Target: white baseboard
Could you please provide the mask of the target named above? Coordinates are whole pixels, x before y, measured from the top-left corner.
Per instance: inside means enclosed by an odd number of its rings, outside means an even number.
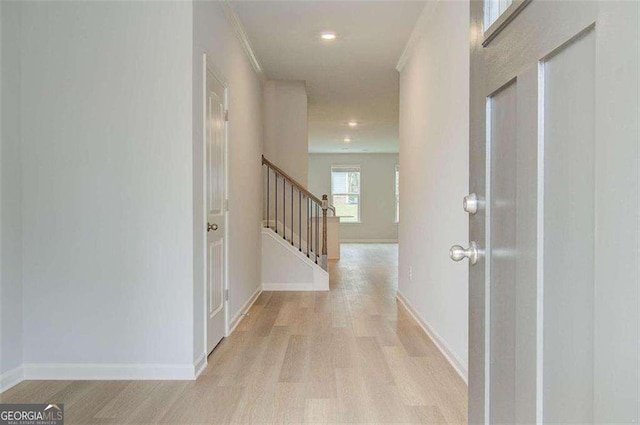
[[[140,364],[24,364],[24,380],[195,380],[194,364],[160,364],[156,365]]]
[[[262,287],[263,291],[325,291],[330,290],[327,288],[316,288],[312,282],[306,283],[263,283]]]
[[[341,239],[340,242],[349,244],[350,243],[360,243],[364,244],[369,243],[373,244],[376,243],[382,243],[380,244],[390,243],[388,244],[398,243],[398,239]]]
[[[8,390],[18,384],[24,380],[24,371],[23,366],[19,366],[6,372],[0,375],[0,394]]]
[[[468,385],[468,373],[467,368],[462,361],[453,351],[447,343],[433,328],[429,323],[425,321],[412,305],[400,291],[397,291],[397,298],[407,311],[420,326],[455,370]]]
[[[249,310],[258,298],[262,292],[263,288],[259,285],[251,296],[247,301],[230,321],[229,324],[229,328],[226,336],[230,336],[244,317]]]
[[[201,354],[201,355],[194,363],[194,377],[196,378],[203,372],[207,365],[207,353],[205,352]]]

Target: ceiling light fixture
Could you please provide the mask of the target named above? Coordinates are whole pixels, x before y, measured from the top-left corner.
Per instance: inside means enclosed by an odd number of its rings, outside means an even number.
[[[347,137],[347,138],[344,139],[344,142],[347,143],[351,142],[351,139]]]
[[[355,127],[359,124],[355,121],[351,121],[347,123],[349,124],[348,125],[351,127]]]
[[[336,38],[336,34],[332,32],[325,32],[321,34],[321,38],[324,40],[335,40]]]

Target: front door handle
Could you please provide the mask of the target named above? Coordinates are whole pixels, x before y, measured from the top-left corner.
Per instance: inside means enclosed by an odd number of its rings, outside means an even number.
[[[467,249],[459,245],[455,245],[451,247],[450,252],[450,258],[454,261],[460,261],[464,259],[464,258],[468,258],[471,265],[473,265],[477,263],[479,256],[479,254],[476,242],[472,241]]]
[[[218,230],[218,225],[214,223],[215,224],[212,224],[208,223],[207,230],[208,232],[213,230],[214,231]]]

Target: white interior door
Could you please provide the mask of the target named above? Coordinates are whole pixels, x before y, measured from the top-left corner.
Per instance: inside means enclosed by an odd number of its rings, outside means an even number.
[[[207,352],[211,352],[225,335],[226,308],[225,295],[225,273],[226,243],[225,239],[226,205],[226,159],[227,137],[226,112],[226,90],[225,86],[210,68],[206,65],[205,109],[206,113],[205,122],[206,178],[205,186],[206,194],[207,240],[206,282],[207,286]]]
[[[469,423],[637,423],[639,419],[639,246],[638,101],[639,7],[636,1],[472,1],[470,188],[479,197],[479,212],[470,216],[470,240],[477,243],[481,258],[470,269]],[[485,22],[485,12],[492,5],[494,11],[512,3],[495,23]],[[454,256],[472,255],[472,251],[457,250]]]

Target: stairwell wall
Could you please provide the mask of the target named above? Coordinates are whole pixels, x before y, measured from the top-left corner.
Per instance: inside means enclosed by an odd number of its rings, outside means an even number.
[[[285,171],[300,184],[306,187],[308,182],[308,110],[306,85],[304,81],[277,81],[271,80],[264,83],[264,153],[266,158]]]

